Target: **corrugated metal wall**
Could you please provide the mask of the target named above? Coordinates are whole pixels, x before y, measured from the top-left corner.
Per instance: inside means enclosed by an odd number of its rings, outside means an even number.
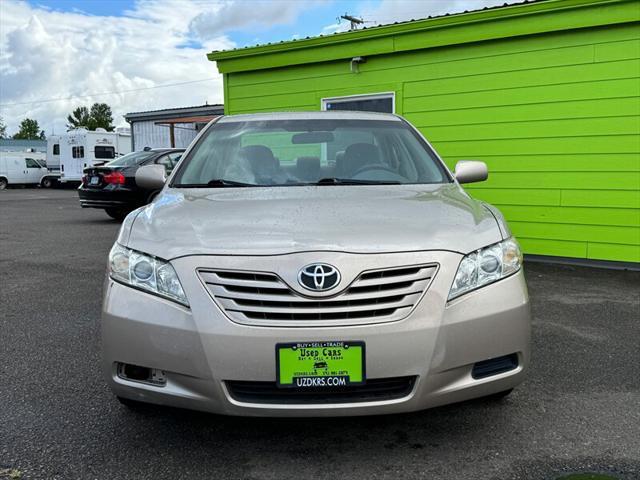
[[[640,25],[636,22],[620,25],[558,32],[464,45],[367,57],[358,74],[351,73],[345,60],[227,74],[226,112],[232,114],[261,111],[319,110],[322,97],[394,91],[396,95],[396,109],[424,132],[452,168],[459,159],[481,159],[489,165],[490,181],[466,187],[471,194],[501,208],[527,253],[610,260],[640,262]]]
[[[170,141],[169,125],[155,125],[156,120],[151,121],[137,121],[132,124],[134,147],[135,151],[141,150],[146,147],[157,148],[171,148]],[[186,148],[196,136],[195,124],[181,124],[175,126],[175,148]]]
[[[7,139],[0,139],[0,151],[10,152],[19,151],[24,151],[28,149],[32,149],[37,152],[46,152],[47,148],[47,142],[42,140],[29,140]]]

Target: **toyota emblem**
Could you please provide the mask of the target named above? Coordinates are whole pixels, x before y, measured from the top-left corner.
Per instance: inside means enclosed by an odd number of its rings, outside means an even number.
[[[298,280],[301,286],[309,290],[316,291],[324,291],[329,290],[337,286],[340,281],[340,273],[336,268],[330,265],[322,263],[314,263],[304,267],[299,271]]]

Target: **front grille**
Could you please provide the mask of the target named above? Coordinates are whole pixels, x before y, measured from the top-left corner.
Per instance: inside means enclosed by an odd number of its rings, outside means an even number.
[[[403,398],[409,395],[412,391],[416,380],[416,376],[370,379],[363,385],[328,388],[312,388],[304,389],[278,388],[275,382],[225,381],[227,389],[231,397],[237,401],[245,403],[276,404],[310,404],[349,403],[381,401]]]
[[[395,321],[405,317],[419,301],[436,272],[436,265],[419,265],[363,272],[342,292],[326,298],[307,297],[292,289],[275,273],[200,269],[198,273],[217,303],[233,321],[241,324],[271,326],[275,324],[290,326],[319,326],[367,324]]]

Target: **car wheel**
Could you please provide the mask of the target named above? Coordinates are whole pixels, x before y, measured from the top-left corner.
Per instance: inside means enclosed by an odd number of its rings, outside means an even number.
[[[4,190],[7,186],[7,180],[3,178],[0,178],[0,190]]]
[[[121,221],[125,218],[128,212],[127,211],[115,208],[109,208],[105,209],[105,211],[110,217],[116,220]]]
[[[50,178],[44,178],[41,182],[41,187],[46,188],[51,188],[53,185],[53,180]]]

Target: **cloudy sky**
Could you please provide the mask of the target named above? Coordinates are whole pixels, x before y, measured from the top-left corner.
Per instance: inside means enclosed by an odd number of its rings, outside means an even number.
[[[500,4],[506,0],[17,0],[0,0],[0,114],[7,126],[10,135],[24,117],[36,118],[47,134],[64,131],[67,114],[76,107],[99,101],[112,105],[116,125],[127,125],[121,116],[128,112],[217,103],[223,102],[222,81],[214,63],[207,61],[205,54],[210,51],[336,32],[349,28],[347,23],[337,21],[340,15],[346,13],[362,17],[370,26]]]

